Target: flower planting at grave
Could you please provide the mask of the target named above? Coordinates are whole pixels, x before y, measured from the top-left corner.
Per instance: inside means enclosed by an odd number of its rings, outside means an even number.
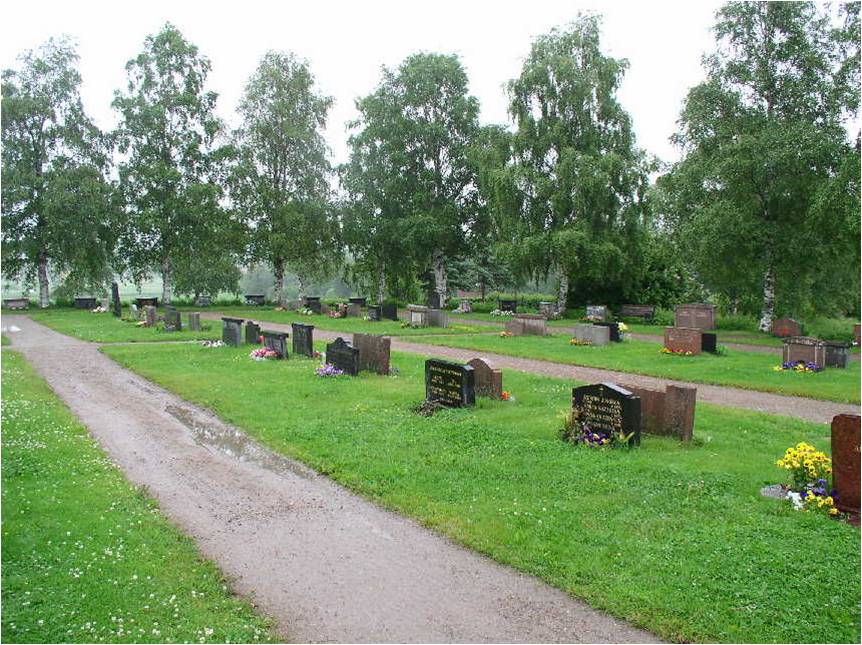
[[[495,309],[488,313],[489,315],[499,317],[506,317],[506,316],[510,317],[515,315],[515,313],[511,311],[504,311],[499,309]]]
[[[560,432],[562,440],[569,443],[597,448],[608,448],[629,447],[629,441],[633,434],[617,433],[592,429],[580,419],[577,410],[571,410],[563,415],[563,422]]]
[[[344,318],[345,316],[345,312],[341,310],[330,310],[328,314],[328,317],[333,319]]]
[[[321,378],[342,376],[344,373],[344,371],[337,368],[331,364],[326,363],[318,367],[315,371],[316,375]]]
[[[785,497],[791,501],[795,510],[816,512],[831,516],[838,516],[839,512],[835,505],[835,492],[828,487],[828,479],[832,472],[831,459],[825,454],[806,442],[800,442],[795,446],[788,448],[782,458],[776,461],[777,466],[789,472],[792,481]]]
[[[303,307],[297,311],[300,315],[311,316],[311,315],[315,315],[315,312],[309,308],[305,307]]]
[[[514,401],[514,399],[508,391],[503,391],[501,394],[501,400],[506,401]]]
[[[513,336],[512,332],[506,331],[504,330],[499,333],[499,336],[503,338],[507,338]]]
[[[570,345],[575,346],[591,346],[593,345],[592,341],[588,339],[572,338],[569,342]]]
[[[625,341],[627,339],[629,331],[629,326],[622,322],[617,323],[621,341]]]
[[[689,357],[694,355],[691,351],[679,350],[673,350],[667,347],[663,347],[660,349],[660,353],[665,354],[679,356],[687,356]]]
[[[250,351],[249,357],[253,360],[259,361],[263,360],[272,359],[277,359],[281,358],[279,352],[269,348],[258,348]]]
[[[778,372],[787,371],[798,373],[816,373],[824,371],[822,367],[813,362],[800,360],[798,361],[793,361],[785,362],[780,365],[773,368],[773,370]]]
[[[225,344],[220,340],[205,340],[201,342],[201,346],[205,348],[216,348],[225,347]]]

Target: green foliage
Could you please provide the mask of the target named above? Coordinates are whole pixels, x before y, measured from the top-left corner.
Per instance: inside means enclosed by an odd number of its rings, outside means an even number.
[[[297,59],[293,54],[270,51],[263,58],[247,83],[238,109],[243,123],[234,134],[238,155],[230,180],[233,198],[246,217],[250,236],[249,260],[267,262],[274,270],[276,299],[284,304],[283,282],[286,269],[295,273],[300,281],[300,294],[304,296],[304,286],[332,275],[340,265],[339,226],[329,185],[330,170],[323,130],[333,98],[319,94],[307,62]]]
[[[36,50],[26,52],[20,58],[20,68],[4,70],[2,76],[2,235],[3,275],[8,279],[21,278],[30,282],[37,276],[40,284],[40,306],[48,306],[48,269],[87,290],[101,291],[109,280],[119,217],[114,189],[103,177],[108,165],[105,139],[85,114],[80,95],[81,78],[77,70],[78,56],[73,44],[64,39],[49,41]]]
[[[214,112],[217,95],[204,89],[211,64],[174,26],[167,24],[159,33],[146,37],[143,51],[126,65],[129,81],[125,92],[117,91],[113,103],[121,118],[116,134],[119,150],[126,159],[120,166],[120,183],[126,200],[127,220],[120,239],[125,272],[138,283],[156,269],[161,273],[163,284],[163,301],[169,303],[172,297],[174,274],[182,254],[216,258],[232,251],[234,224],[221,205],[225,150],[216,150],[215,144],[222,127]],[[194,278],[187,274],[182,277],[187,289]],[[187,260],[179,269],[184,272],[190,268]]]

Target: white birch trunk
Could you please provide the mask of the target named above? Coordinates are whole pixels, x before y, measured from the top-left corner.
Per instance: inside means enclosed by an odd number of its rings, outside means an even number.
[[[382,304],[385,298],[386,294],[386,284],[385,267],[381,266],[378,277],[377,288],[377,304]]]
[[[435,285],[435,290],[438,295],[440,308],[445,308],[446,304],[446,299],[448,288],[448,277],[444,255],[438,251],[433,254],[433,269]]]
[[[304,278],[300,275],[297,276],[298,284],[298,296],[300,300],[303,300],[306,295],[306,286]]]
[[[759,329],[764,332],[771,332],[772,324],[774,317],[775,291],[775,281],[774,268],[770,262],[764,277],[763,290],[763,304],[759,324]]]
[[[39,291],[39,308],[48,308],[50,304],[49,295],[49,286],[47,268],[47,256],[44,252],[40,252],[39,257],[38,275]]]
[[[559,285],[557,307],[558,312],[562,315],[564,314],[567,307],[569,287],[569,277],[566,272],[567,271],[561,269],[559,272]]]
[[[163,305],[170,305],[172,301],[173,288],[172,285],[172,265],[169,258],[165,258],[162,262],[161,267],[161,274],[163,282],[162,301]]]

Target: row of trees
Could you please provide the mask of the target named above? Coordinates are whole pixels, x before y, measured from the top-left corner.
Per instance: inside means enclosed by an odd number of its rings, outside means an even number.
[[[216,95],[205,90],[210,64],[172,25],[146,40],[143,52],[127,64],[128,84],[113,100],[121,122],[114,133],[100,133],[83,113],[74,47],[62,40],[23,57],[20,70],[3,73],[3,275],[38,279],[41,303],[48,305],[48,263],[74,284],[94,288],[116,272],[138,280],[155,270],[162,275],[166,303],[174,293],[212,292],[236,283],[238,265],[264,261],[274,269],[276,298],[282,302],[285,272],[299,276],[300,287],[343,268],[351,283],[378,298],[413,295],[417,283],[425,283],[444,302],[454,283],[515,282],[557,275],[560,308],[575,300],[668,302],[697,291],[717,297],[734,310],[759,312],[766,326],[777,311],[798,311],[808,306],[859,311],[859,140],[851,144],[843,124],[859,110],[859,2],[841,5],[839,25],[811,3],[729,3],[717,12],[715,52],[705,58],[706,80],[688,93],[675,137],[685,156],[668,169],[637,147],[630,118],[616,97],[628,63],[601,52],[599,19],[591,14],[535,40],[519,75],[507,85],[512,127],[479,124],[479,101],[469,94],[467,74],[456,56],[423,53],[411,56],[395,69],[384,68],[376,90],[356,102],[358,117],[350,126],[348,162],[332,169],[323,135],[332,99],[319,92],[307,63],[288,53],[268,52],[248,82],[238,109],[240,126],[230,133],[214,114]]]

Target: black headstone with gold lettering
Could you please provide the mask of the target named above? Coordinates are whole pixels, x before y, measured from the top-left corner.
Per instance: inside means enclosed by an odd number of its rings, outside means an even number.
[[[628,445],[635,446],[640,444],[641,422],[641,404],[640,397],[625,389],[612,383],[601,383],[574,388],[572,392],[572,408],[578,415],[578,420],[592,430],[608,433],[618,436],[631,434]]]
[[[426,400],[435,402],[450,407],[475,406],[474,370],[471,366],[439,360],[428,359],[425,366]]]

